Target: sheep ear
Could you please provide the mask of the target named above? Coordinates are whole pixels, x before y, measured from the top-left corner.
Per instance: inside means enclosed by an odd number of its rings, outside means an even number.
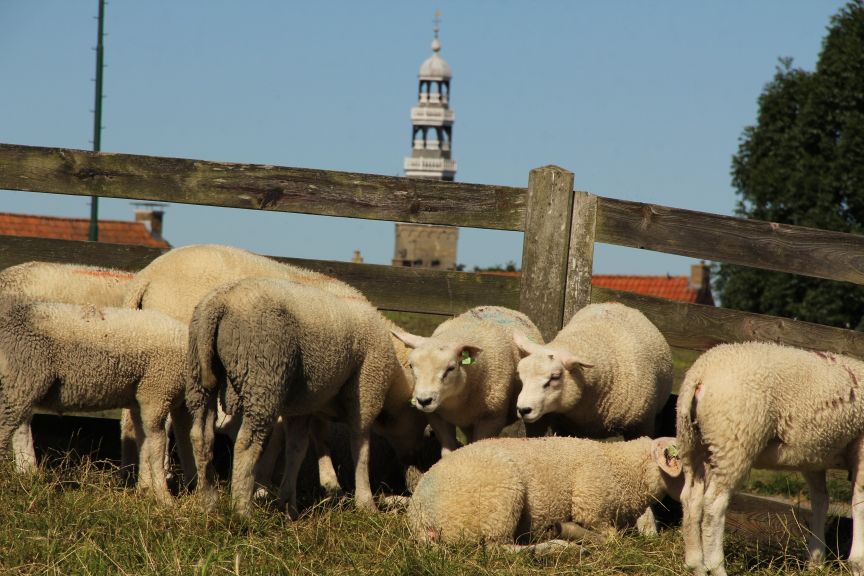
[[[426,338],[408,333],[400,330],[394,330],[390,329],[391,333],[397,338],[410,348],[416,348],[423,344],[426,340]]]
[[[513,330],[513,340],[523,357],[532,354],[540,354],[545,349],[540,345],[531,341],[525,334],[518,330]]]
[[[566,370],[571,371],[578,366],[585,368],[592,368],[594,365],[583,360],[570,352],[555,350],[552,355],[563,364]]]
[[[652,440],[652,454],[655,461],[662,471],[671,477],[679,477],[682,471],[682,465],[678,447],[675,438],[667,437]]]
[[[462,365],[470,365],[476,363],[478,355],[482,352],[483,348],[468,344],[460,344],[455,347],[455,352]]]

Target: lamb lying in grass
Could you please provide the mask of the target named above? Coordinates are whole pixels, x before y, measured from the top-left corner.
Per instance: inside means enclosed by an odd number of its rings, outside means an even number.
[[[426,414],[442,445],[442,455],[458,448],[455,427],[460,427],[471,441],[497,436],[507,424],[516,420],[515,403],[519,390],[519,381],[516,368],[520,358],[518,347],[513,343],[514,331],[519,331],[540,342],[542,338],[539,331],[527,316],[517,311],[495,306],[480,306],[472,309],[439,325],[428,339],[394,330],[395,335],[413,349],[409,355],[414,379],[414,406]]]
[[[10,297],[75,304],[88,304],[99,306],[119,307],[123,300],[127,285],[132,280],[132,274],[124,271],[93,266],[32,261],[0,270],[0,297]],[[36,468],[36,458],[29,422],[17,429],[13,439],[16,469],[20,471],[30,471]]]
[[[585,529],[607,533],[631,526],[650,504],[666,494],[678,497],[680,467],[672,438],[651,439],[643,438],[626,442],[605,442],[563,437],[501,438],[484,440],[462,448],[435,464],[421,479],[408,504],[407,519],[415,538],[427,542],[484,541],[488,543],[513,543],[542,537],[557,523],[572,522]]]
[[[164,457],[167,439],[164,426],[169,413],[174,415],[178,442],[189,441],[189,420],[180,415],[186,413],[183,398],[185,380],[187,333],[185,326],[161,313],[58,303],[49,303],[6,298],[0,301],[0,450],[4,454],[17,427],[30,422],[34,407],[42,407],[60,413],[68,411],[94,411],[129,407],[136,428],[143,439],[140,460],[139,489],[152,492],[163,503],[171,500],[165,477]]]
[[[404,376],[393,348],[387,326],[376,310],[364,302],[341,298],[322,290],[280,279],[246,279],[215,289],[197,305],[190,325],[187,403],[194,416],[193,442],[198,470],[206,470],[212,451],[213,422],[217,392],[230,415],[242,411],[242,421],[235,441],[232,480],[232,501],[236,513],[249,515],[254,484],[253,470],[278,416],[282,416],[285,427],[286,463],[281,495],[289,514],[296,514],[296,477],[308,444],[309,417],[317,414],[342,418],[348,424],[355,467],[355,501],[359,508],[375,510],[368,473],[369,431],[384,406],[389,387]],[[211,473],[199,474],[199,487],[210,490]]]
[[[732,491],[742,482],[751,467],[802,471],[810,489],[812,516],[808,546],[811,564],[820,564],[825,558],[825,525],[828,502],[825,471],[829,468],[849,469],[853,482],[852,504],[853,538],[849,559],[852,574],[864,574],[864,404],[864,362],[836,354],[810,351],[768,343],[751,342],[718,346],[703,354],[690,368],[681,387],[677,403],[677,432],[685,480],[682,496],[686,565],[698,575],[725,575],[723,545],[725,514]]]

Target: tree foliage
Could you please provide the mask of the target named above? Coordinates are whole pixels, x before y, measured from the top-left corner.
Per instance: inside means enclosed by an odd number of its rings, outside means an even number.
[[[735,213],[743,217],[860,234],[864,229],[864,5],[861,0],[847,3],[832,19],[814,72],[794,68],[790,59],[782,59],[774,77],[766,86],[758,99],[759,109],[756,126],[745,127],[732,163],[732,181],[740,200]],[[839,326],[858,327],[864,315],[864,288],[856,285],[765,271],[724,264],[719,269],[716,287],[724,306]]]

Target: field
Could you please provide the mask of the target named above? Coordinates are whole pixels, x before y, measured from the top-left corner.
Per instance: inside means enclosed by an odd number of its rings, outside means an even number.
[[[12,474],[7,462],[0,465],[0,561],[3,575],[131,574],[139,575],[306,574],[449,575],[473,574],[544,575],[683,574],[683,548],[678,528],[665,528],[657,539],[647,539],[631,533],[605,545],[587,544],[545,554],[508,552],[492,546],[426,547],[412,543],[401,515],[394,513],[364,514],[354,511],[345,501],[308,508],[301,519],[293,523],[271,508],[259,507],[248,521],[231,516],[224,495],[216,510],[206,514],[193,495],[182,494],[174,509],[165,509],[120,483],[116,467],[84,458],[74,462],[68,459],[44,468],[31,477]],[[800,561],[800,550],[772,551],[761,550],[732,536],[726,545],[730,572],[766,575],[806,574]],[[847,573],[836,561],[826,573]]]

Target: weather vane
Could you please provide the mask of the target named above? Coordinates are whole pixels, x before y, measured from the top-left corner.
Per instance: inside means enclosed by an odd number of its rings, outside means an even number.
[[[435,38],[438,38],[439,26],[441,20],[440,18],[441,14],[440,10],[436,10],[435,12],[433,21],[434,25],[433,31],[435,35]]]

